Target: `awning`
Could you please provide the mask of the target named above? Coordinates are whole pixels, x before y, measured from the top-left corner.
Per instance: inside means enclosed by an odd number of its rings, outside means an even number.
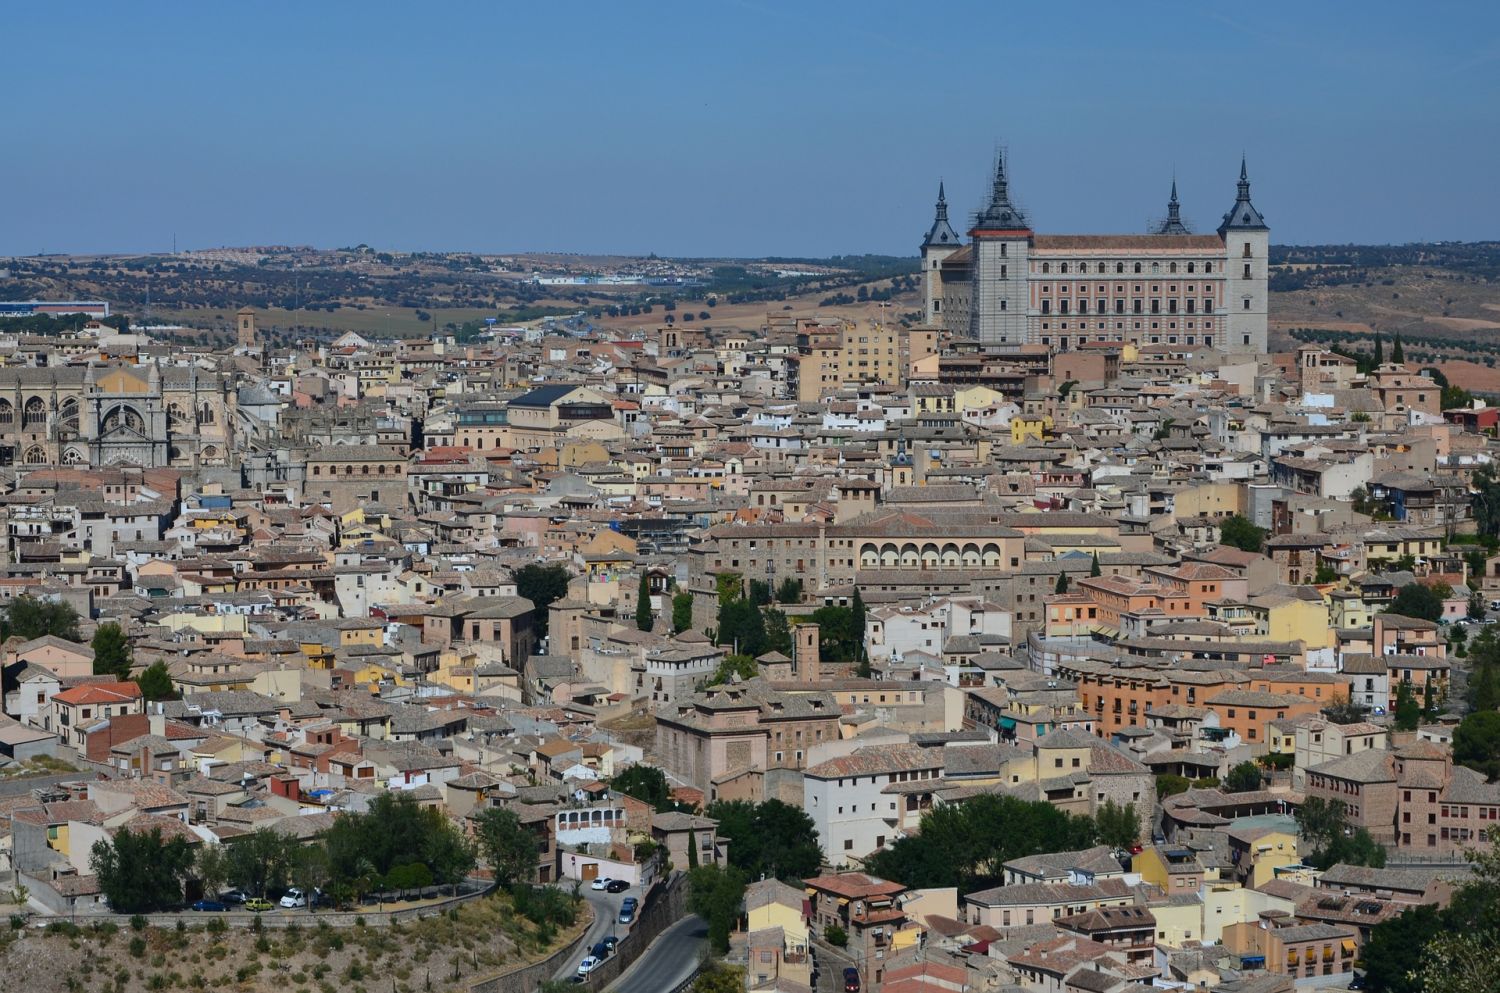
[[[1311,964],[1316,962],[1316,949],[1310,946],[1305,949],[1304,957],[1304,962]]]
[[[1335,951],[1332,945],[1324,946],[1322,958],[1326,962],[1334,961]]]
[[[1294,969],[1298,963],[1298,953],[1293,949],[1288,951],[1287,956],[1287,966]]]
[[[1353,956],[1356,952],[1356,943],[1352,940],[1345,940],[1341,942],[1342,950],[1345,956]]]
[[[1015,719],[1008,717],[1000,717],[1000,728],[1007,730],[1014,730],[1016,726],[1016,722]]]

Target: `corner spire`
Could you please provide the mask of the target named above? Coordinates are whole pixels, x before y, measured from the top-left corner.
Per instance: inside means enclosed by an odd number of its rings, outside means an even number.
[[[1184,235],[1192,233],[1181,220],[1180,211],[1176,182],[1174,176],[1171,186],[1171,190],[1167,207],[1167,216],[1154,233],[1164,235]]]
[[[1019,208],[1010,201],[1005,156],[1003,151],[997,155],[990,202],[976,217],[975,230],[1025,230],[1028,226],[1028,222]]]
[[[1236,202],[1229,212],[1225,214],[1218,231],[1221,235],[1228,230],[1269,230],[1263,217],[1251,202],[1246,157],[1242,154],[1241,170],[1237,186]]]
[[[934,247],[957,247],[962,243],[948,220],[948,212],[943,181],[940,181],[938,197],[935,207],[935,221],[920,246],[924,250]]]

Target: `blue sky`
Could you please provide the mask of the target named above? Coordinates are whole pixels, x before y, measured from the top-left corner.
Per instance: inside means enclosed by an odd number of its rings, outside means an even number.
[[[486,251],[555,250],[703,255],[915,253],[941,177],[958,219],[979,204],[997,143],[1008,146],[1014,189],[1040,232],[1137,232],[1161,212],[1175,170],[1187,219],[1208,231],[1232,201],[1241,151],[1248,154],[1255,199],[1280,243],[1500,238],[1500,4],[1388,3],[779,3],[771,1],[630,4],[575,3],[17,4],[6,9],[3,79],[9,142],[0,157],[0,253],[169,250],[268,242]]]

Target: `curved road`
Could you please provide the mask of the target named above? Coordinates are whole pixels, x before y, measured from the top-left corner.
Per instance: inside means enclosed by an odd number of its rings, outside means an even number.
[[[580,891],[590,905],[594,913],[594,919],[588,930],[586,943],[581,947],[578,955],[563,962],[553,978],[559,981],[569,980],[575,975],[579,962],[588,955],[594,944],[610,934],[622,937],[629,932],[630,926],[617,923],[620,906],[626,896],[631,895],[633,891],[617,894],[592,890],[586,883]]]
[[[610,988],[610,993],[667,993],[687,978],[699,962],[706,939],[706,924],[699,917],[689,914],[661,933],[648,949]]]

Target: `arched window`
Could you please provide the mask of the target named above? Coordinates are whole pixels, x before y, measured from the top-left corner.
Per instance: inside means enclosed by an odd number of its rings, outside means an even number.
[[[1213,273],[1213,262],[1205,262],[1204,269],[1204,273]]]
[[[1177,274],[1177,263],[1173,262],[1169,264],[1169,274]]]
[[[1160,264],[1157,262],[1153,262],[1151,265],[1151,270],[1153,274],[1159,273],[1160,269]]]
[[[80,405],[77,397],[69,397],[63,401],[60,407],[60,413],[61,425],[65,430],[78,431],[80,427]]]
[[[199,424],[213,424],[215,420],[214,410],[210,404],[204,402],[199,409],[198,420]]]
[[[14,423],[14,408],[12,403],[6,399],[0,399],[0,425],[10,425]]]
[[[1042,264],[1041,270],[1044,275],[1050,273],[1050,263],[1044,261]]]
[[[26,450],[24,457],[25,464],[32,465],[39,465],[48,463],[45,451],[39,446],[33,446]]]
[[[87,461],[84,455],[78,449],[70,448],[63,453],[62,460],[63,464],[68,465],[79,465],[83,464]]]
[[[1124,264],[1116,262],[1116,274],[1123,274],[1125,270]]]
[[[1069,270],[1068,263],[1064,262],[1060,264],[1060,274],[1067,274]]]
[[[1137,275],[1142,272],[1142,264],[1138,262],[1134,264],[1134,271]]]
[[[219,458],[218,457],[217,449],[212,446],[206,446],[201,451],[201,457],[205,460],[211,460]]]
[[[23,427],[30,428],[44,425],[47,417],[46,404],[41,398],[34,396],[27,400],[23,409]]]
[[[181,429],[186,427],[188,423],[187,416],[180,403],[174,402],[169,404],[167,409],[168,421],[168,425],[170,429]]]
[[[321,467],[314,464],[313,469],[313,476],[317,477],[321,475]]]
[[[1097,267],[1098,274],[1106,274],[1106,267],[1104,263],[1100,262]]]
[[[1187,265],[1187,272],[1190,274],[1195,272],[1195,263],[1189,262]]]
[[[369,464],[365,464],[361,466],[361,475],[368,475],[370,470]]]
[[[107,413],[102,424],[102,433],[108,433],[118,429],[125,428],[137,433],[143,433],[143,422],[141,416],[132,408],[122,405],[114,408]]]

